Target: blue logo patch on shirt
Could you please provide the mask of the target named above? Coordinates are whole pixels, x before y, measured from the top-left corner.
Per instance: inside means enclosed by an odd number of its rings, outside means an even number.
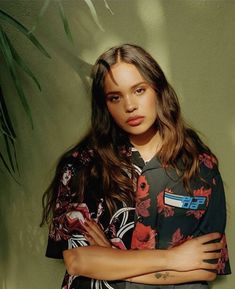
[[[185,209],[194,210],[205,209],[206,197],[202,196],[192,196],[194,197],[189,196],[177,195],[166,192],[164,192],[164,203],[167,205],[171,206]]]

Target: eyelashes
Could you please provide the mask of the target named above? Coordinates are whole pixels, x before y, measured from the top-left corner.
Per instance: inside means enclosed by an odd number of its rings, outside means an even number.
[[[107,101],[114,102],[118,102],[120,100],[120,96],[118,95],[110,95],[106,97]]]
[[[138,88],[135,90],[135,94],[138,95],[142,95],[146,90],[147,89],[143,87],[139,87],[141,88]]]
[[[106,100],[110,102],[119,102],[122,97],[122,95],[113,95],[111,94],[106,96]],[[145,93],[146,89],[145,87],[137,87],[134,91],[133,93],[137,96],[139,96]]]

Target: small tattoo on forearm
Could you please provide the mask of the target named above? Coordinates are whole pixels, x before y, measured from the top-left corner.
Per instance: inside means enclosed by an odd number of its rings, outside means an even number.
[[[156,278],[159,279],[163,278],[165,280],[170,277],[172,277],[169,272],[159,273],[161,272],[156,272],[155,275]]]

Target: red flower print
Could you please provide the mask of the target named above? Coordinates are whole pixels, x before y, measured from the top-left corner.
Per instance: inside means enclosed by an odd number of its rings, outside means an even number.
[[[217,274],[224,274],[225,264],[222,260],[223,259],[219,259],[217,267]]]
[[[174,215],[174,211],[173,207],[169,206],[164,203],[164,191],[160,192],[157,196],[157,210],[159,214],[163,213],[165,217],[170,217]],[[169,193],[173,193],[169,190],[168,191]]]
[[[220,274],[224,274],[225,264],[228,260],[229,259],[228,256],[227,242],[226,239],[225,234],[223,234],[221,240],[221,241],[223,244],[224,245],[221,251],[221,257],[218,262],[217,273]]]
[[[141,223],[137,222],[133,233],[131,247],[133,249],[154,249],[155,247],[155,239],[156,231],[151,228],[150,226],[146,226]]]
[[[140,175],[138,179],[137,187],[136,198],[139,199],[146,198],[144,197],[148,196],[149,190],[149,186],[147,182],[146,177],[142,175]]]
[[[186,214],[187,216],[194,215],[195,218],[199,220],[205,213],[205,210],[190,210],[186,212]]]
[[[193,191],[193,195],[196,196],[203,196],[207,198],[206,205],[207,206],[208,206],[209,200],[211,196],[212,189],[211,188],[207,189],[206,189],[203,187],[199,188],[201,189],[195,190]]]
[[[228,259],[228,255],[227,243],[226,239],[225,234],[223,234],[222,237],[221,241],[223,244],[224,245],[221,252],[222,252],[221,260],[222,259],[226,261],[228,261],[229,257]]]
[[[172,236],[172,241],[170,242],[170,246],[168,248],[174,247],[179,245],[183,243],[188,240],[192,239],[193,237],[194,236],[190,236],[184,237],[181,232],[180,228],[178,228]]]
[[[195,190],[193,191],[193,195],[196,196],[204,196],[208,198],[211,196],[211,188],[207,189],[206,189],[203,187],[199,188],[201,189]]]
[[[203,162],[204,165],[210,169],[212,169],[216,164],[217,166],[217,162],[216,160],[213,156],[206,153],[201,154],[199,155],[199,159],[202,163]]]
[[[144,217],[148,217],[150,214],[148,210],[148,209],[150,206],[150,199],[146,199],[148,200],[145,200],[141,202],[139,202],[136,204],[136,208],[138,215],[140,215]]]
[[[180,244],[181,242],[182,244],[183,236],[181,233],[181,231],[179,227],[175,232],[176,233],[173,233],[172,237],[171,246],[173,247]]]
[[[193,191],[193,195],[196,196],[201,196],[206,197],[206,206],[208,206],[209,201],[211,194],[211,190],[212,192],[211,188],[207,189],[206,189],[203,187],[199,188],[201,189],[195,190]],[[194,216],[196,219],[200,219],[205,213],[205,210],[188,210],[186,213],[187,216],[194,215]]]

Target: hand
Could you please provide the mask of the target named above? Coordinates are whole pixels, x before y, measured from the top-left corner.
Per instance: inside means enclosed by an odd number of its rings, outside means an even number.
[[[213,270],[217,269],[217,262],[214,264],[209,263],[205,260],[215,259],[219,259],[221,256],[221,250],[223,246],[222,242],[218,241],[216,243],[215,239],[220,239],[221,235],[218,233],[212,233],[205,235],[189,240],[182,244],[173,248],[169,249],[170,252],[169,257],[170,267],[171,265],[173,270],[184,271],[199,269],[206,269]],[[213,241],[213,243],[207,243]]]
[[[85,220],[84,225],[85,228],[87,233],[85,235],[86,240],[88,241],[90,245],[93,245],[105,247],[112,247],[110,242],[109,241],[106,237],[102,229],[101,228],[95,221],[91,220]]]

